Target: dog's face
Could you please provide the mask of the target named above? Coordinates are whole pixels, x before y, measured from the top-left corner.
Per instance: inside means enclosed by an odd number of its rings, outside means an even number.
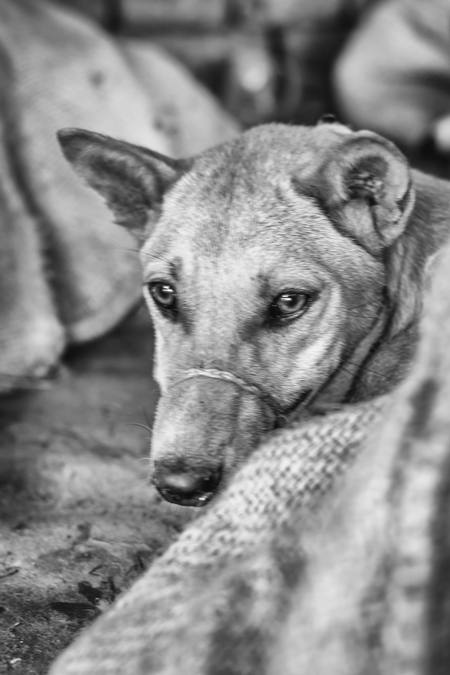
[[[354,355],[371,336],[382,312],[386,280],[383,252],[401,233],[412,205],[408,166],[395,148],[375,135],[353,134],[339,125],[325,125],[309,129],[272,125],[257,128],[188,162],[178,162],[87,132],[69,131],[60,136],[64,151],[84,178],[106,198],[120,223],[140,232],[144,295],[154,322],[157,339],[155,376],[162,389],[152,441],[155,485],[166,499],[182,504],[203,505],[229,477],[267,431],[297,406],[307,406],[323,397],[339,402],[348,391]]]

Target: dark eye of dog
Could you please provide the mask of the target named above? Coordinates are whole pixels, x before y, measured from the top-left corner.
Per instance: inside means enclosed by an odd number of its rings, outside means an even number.
[[[270,308],[270,319],[280,319],[293,317],[303,312],[306,308],[310,297],[307,294],[294,292],[285,292],[276,297]]]
[[[170,284],[163,282],[152,282],[148,284],[148,289],[154,301],[159,308],[163,310],[169,310],[173,311],[176,310],[176,293],[174,288]]]

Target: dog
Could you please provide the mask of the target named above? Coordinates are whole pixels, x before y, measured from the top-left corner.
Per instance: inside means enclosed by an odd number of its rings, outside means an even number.
[[[152,438],[153,483],[164,499],[180,505],[203,506],[219,491],[266,433],[282,424],[294,410],[299,415],[384,394],[405,376],[415,348],[428,263],[449,235],[450,193],[447,183],[410,169],[408,162],[396,146],[379,135],[366,131],[354,132],[339,123],[324,123],[309,127],[268,124],[248,130],[236,138],[187,160],[174,160],[147,149],[84,130],[64,129],[57,134],[64,154],[80,177],[106,200],[117,222],[140,240],[144,295],[156,329],[155,377],[162,390]]]

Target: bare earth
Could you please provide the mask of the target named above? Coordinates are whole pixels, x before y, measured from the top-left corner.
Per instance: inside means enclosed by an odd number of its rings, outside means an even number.
[[[115,333],[78,351],[65,361],[68,372],[55,384],[44,390],[1,401],[0,417],[0,672],[24,675],[42,675],[59,652],[124,590],[175,537],[185,522],[194,515],[192,511],[163,504],[148,482],[148,430],[131,424],[151,424],[158,395],[157,386],[151,378],[153,338],[149,320],[142,308]]]

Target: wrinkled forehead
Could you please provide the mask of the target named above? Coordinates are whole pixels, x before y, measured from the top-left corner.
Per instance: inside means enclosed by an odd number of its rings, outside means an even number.
[[[180,179],[165,198],[162,216],[153,239],[153,244],[168,249],[178,248],[182,245],[205,255],[218,256],[224,252],[237,251],[253,246],[264,248],[275,246],[273,254],[283,256],[295,243],[297,256],[304,247],[310,256],[324,236],[334,238],[337,246],[339,240],[326,217],[312,199],[299,194],[298,186],[309,181],[320,162],[319,149],[337,142],[342,133],[317,129],[307,132],[303,128],[261,127],[246,133],[229,143],[214,148],[195,159],[192,169]]]
[[[173,246],[177,240],[189,241],[206,255],[219,256],[225,251],[259,245],[266,246],[272,242],[281,245],[280,234],[286,237],[295,234],[306,243],[309,237],[308,228],[300,226],[308,223],[311,230],[314,220],[319,230],[321,225],[326,227],[326,219],[312,200],[296,194],[291,181],[288,177],[281,177],[275,181],[271,178],[246,174],[239,176],[228,172],[214,181],[200,182],[194,173],[183,178],[178,186],[167,198],[155,241]]]
[[[241,266],[247,274],[262,273],[272,274],[294,267],[307,273],[323,273],[335,276],[352,275],[356,269],[372,262],[361,248],[339,233],[320,208],[312,199],[298,193],[290,176],[272,176],[268,179],[255,174],[240,176],[236,172],[231,176],[221,175],[217,181],[202,182],[195,173],[185,176],[167,198],[162,215],[155,232],[143,250],[145,259],[151,265],[154,254],[168,261],[176,260],[187,270],[194,267],[198,269],[201,260],[218,267],[223,264],[228,268]],[[146,252],[151,252],[152,257],[145,258]]]

